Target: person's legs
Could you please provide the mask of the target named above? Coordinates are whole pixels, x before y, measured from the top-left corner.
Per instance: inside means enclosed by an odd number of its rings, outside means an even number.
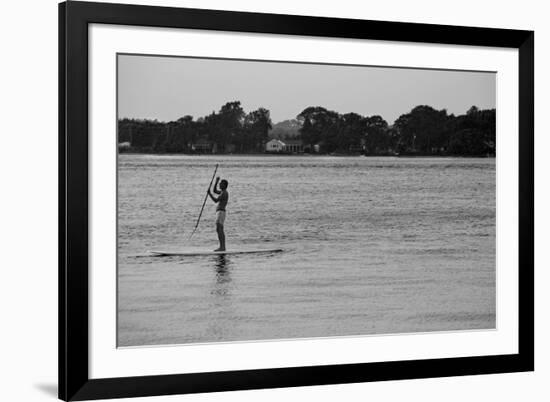
[[[225,239],[224,228],[223,224],[217,223],[216,224],[216,229],[219,241],[220,247],[214,251],[224,251],[226,250],[225,245]]]
[[[224,224],[225,218],[225,211],[217,211],[216,216],[216,229],[220,245],[218,249],[214,250],[215,251],[224,251],[226,250],[225,243]]]

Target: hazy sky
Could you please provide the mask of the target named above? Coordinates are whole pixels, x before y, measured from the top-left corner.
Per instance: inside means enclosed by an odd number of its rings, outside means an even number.
[[[119,117],[158,119],[162,121],[175,120],[185,115],[191,115],[197,118],[219,110],[222,105],[229,101],[240,100],[243,108],[247,112],[263,107],[270,110],[273,123],[293,118],[308,106],[321,106],[340,113],[355,112],[365,116],[380,115],[391,125],[401,114],[409,112],[415,105],[426,104],[438,109],[446,108],[449,113],[462,114],[473,105],[483,108],[496,108],[496,74],[492,73],[346,66],[288,63],[120,55],[118,62],[118,99]]]

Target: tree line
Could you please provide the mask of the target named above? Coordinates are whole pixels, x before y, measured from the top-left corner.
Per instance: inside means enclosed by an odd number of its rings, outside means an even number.
[[[473,106],[463,115],[448,114],[445,109],[438,110],[424,104],[412,109],[409,113],[403,114],[390,126],[381,116],[363,116],[356,113],[341,114],[319,106],[308,107],[295,117],[299,130],[294,123],[276,127],[278,138],[295,137],[302,140],[304,152],[337,153],[348,154],[361,153],[369,155],[459,155],[482,156],[495,154],[496,109],[481,110]],[[218,112],[194,120],[192,116],[186,116],[172,122],[160,122],[152,120],[121,119],[118,123],[119,142],[129,142],[131,151],[142,152],[175,153],[209,152],[228,153],[252,153],[263,152],[273,126],[269,110],[262,108],[246,113],[238,100],[224,104]],[[285,137],[284,130],[287,125],[292,132]]]
[[[165,122],[143,119],[129,119],[125,118],[118,121],[118,129],[119,143],[130,143],[130,150],[140,152],[175,153],[190,153],[199,151],[198,146],[211,147],[211,151],[222,153],[231,152],[245,153],[250,152],[260,152],[268,138],[268,133],[272,126],[270,112],[263,107],[246,114],[239,101],[225,103],[220,110],[195,120],[192,116],[187,115],[175,121]]]
[[[308,107],[296,117],[302,124],[300,134],[304,144],[320,144],[323,152],[348,152],[360,150],[369,155],[409,155],[413,154],[426,155],[495,155],[495,135],[496,109],[481,110],[473,106],[463,115],[448,114],[446,110],[437,110],[429,106],[421,105],[414,108],[408,113],[401,115],[391,127],[382,117],[377,115],[365,117],[355,113],[340,114],[321,107]]]

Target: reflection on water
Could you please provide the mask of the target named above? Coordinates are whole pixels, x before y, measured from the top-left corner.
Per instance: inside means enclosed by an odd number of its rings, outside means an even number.
[[[232,263],[226,255],[217,255],[214,257],[216,278],[214,288],[211,293],[221,296],[228,296],[229,288],[231,280],[230,272]]]
[[[248,340],[486,328],[495,327],[495,159],[443,158],[385,158],[190,156],[119,155],[118,244],[118,344],[123,346]],[[174,249],[191,247],[211,250],[217,246],[213,203],[206,205],[200,226],[191,241],[187,240],[195,222],[215,163],[220,163],[220,175],[228,179],[230,196],[225,227],[229,247],[250,248],[282,247],[285,252],[272,254],[145,258],[146,251],[156,248]]]

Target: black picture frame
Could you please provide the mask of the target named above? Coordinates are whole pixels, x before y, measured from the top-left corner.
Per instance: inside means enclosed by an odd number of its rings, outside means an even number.
[[[451,376],[528,371],[534,370],[534,32],[514,30],[344,19],[130,5],[70,1],[59,5],[59,374],[59,398],[66,400],[82,400],[283,387]],[[519,257],[518,264],[519,286],[519,342],[517,354],[318,366],[99,379],[89,379],[88,320],[88,106],[88,27],[91,23],[180,28],[222,31],[313,36],[514,48],[519,51],[519,234]]]

